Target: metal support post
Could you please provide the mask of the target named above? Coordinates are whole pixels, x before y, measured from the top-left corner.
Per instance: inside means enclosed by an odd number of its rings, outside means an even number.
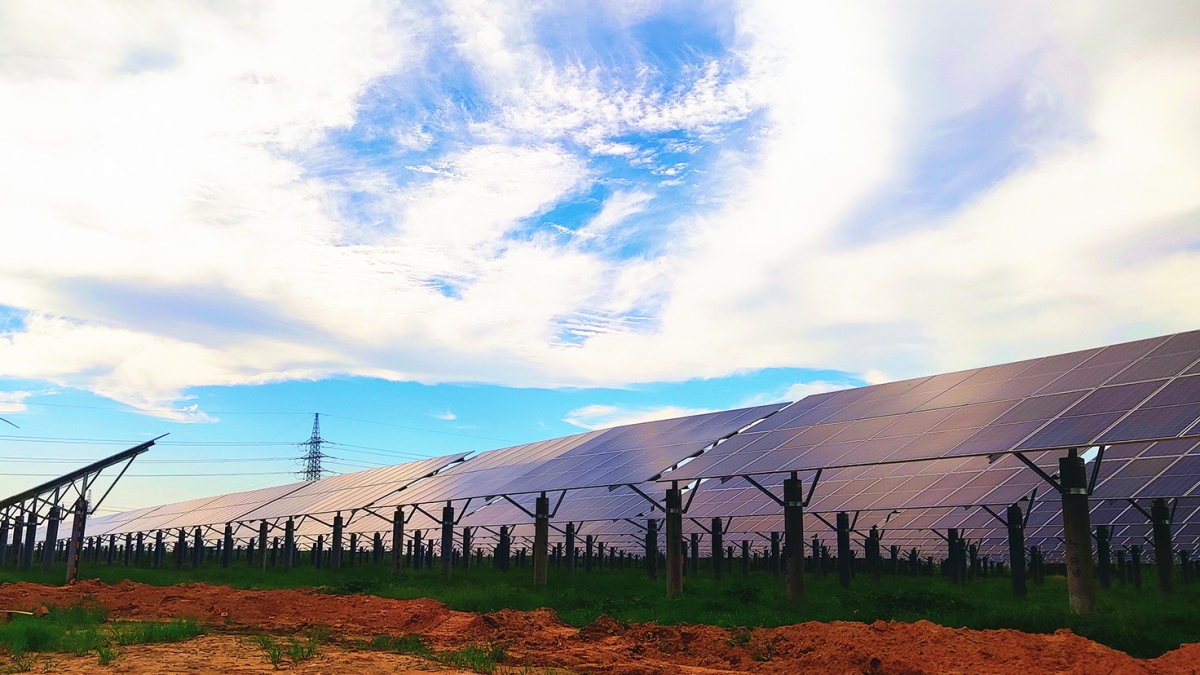
[[[26,536],[25,543],[22,549],[21,562],[21,569],[31,571],[36,543],[37,525],[36,515],[32,510],[27,514],[26,529]],[[110,565],[112,563],[110,555]]]
[[[543,492],[535,501],[535,524],[533,564],[534,570],[534,589],[543,589],[547,586],[549,561],[548,557],[549,539],[549,500]]]
[[[1102,589],[1109,589],[1111,585],[1111,555],[1110,551],[1111,543],[1111,531],[1109,526],[1105,525],[1096,525],[1096,534],[1098,561],[1098,574],[1100,585]]]
[[[770,538],[770,569],[773,576],[778,577],[780,570],[780,541],[779,532],[772,531]]]
[[[196,527],[193,534],[194,540],[194,544],[192,564],[193,569],[197,569],[201,563],[204,552],[204,542],[202,532],[200,527]]]
[[[840,583],[842,587],[848,589],[850,585],[852,557],[850,547],[850,531],[849,514],[843,511],[837,513],[836,527],[837,535],[837,565]]]
[[[221,563],[223,568],[229,568],[231,563],[233,551],[233,529],[231,523],[226,523],[224,530],[222,557]]]
[[[347,567],[354,567],[358,553],[358,537],[356,532],[351,532],[349,538],[349,544],[347,550],[348,555],[346,557]]]
[[[689,550],[690,554],[690,573],[694,576],[698,575],[699,561],[699,534],[694,532],[690,536],[690,546]]]
[[[683,565],[682,550],[683,546],[682,527],[682,491],[673,483],[671,488],[667,489],[665,496],[666,562],[667,594],[669,598],[681,595],[683,591]]]
[[[1013,595],[1018,598],[1026,596],[1027,592],[1023,519],[1024,515],[1022,510],[1018,504],[1014,503],[1008,507],[1006,517],[1008,532],[1011,587]]]
[[[1130,576],[1135,589],[1141,590],[1141,546],[1130,546]]]
[[[712,559],[714,575],[715,580],[720,581],[722,578],[724,565],[722,556],[724,551],[723,542],[723,525],[720,517],[713,517],[711,523],[712,555]]]
[[[575,528],[573,523],[568,523],[566,527],[565,538],[566,569],[568,573],[573,573],[575,569],[576,558],[575,553]]]
[[[71,534],[68,544],[66,579],[65,584],[70,585],[75,583],[78,579],[80,557],[83,541],[87,515],[87,501],[81,496],[75,505]]]
[[[469,569],[470,565],[472,546],[472,531],[470,527],[464,527],[462,533],[462,565],[464,569]]]
[[[455,508],[448,502],[442,509],[441,556],[441,569],[443,581],[449,581],[451,577],[453,568],[454,520]]]
[[[162,530],[156,531],[154,559],[153,566],[157,569],[161,568],[166,556],[165,547],[164,534]]]
[[[804,602],[804,487],[794,473],[791,478],[784,478],[784,585],[788,604],[799,608]]]
[[[292,568],[296,562],[296,556],[295,551],[296,547],[295,538],[295,526],[293,518],[289,518],[285,521],[284,542],[284,567],[288,569]]]
[[[268,524],[266,520],[261,520],[259,528],[258,544],[260,563],[260,567],[265,570],[267,566],[268,544]]]
[[[44,571],[49,571],[54,566],[60,516],[60,512],[57,506],[52,506],[47,517],[47,525],[43,555],[42,566]]]
[[[949,579],[952,584],[956,584],[960,583],[960,566],[959,559],[961,544],[959,533],[957,528],[948,528],[947,533],[948,554],[947,561]]]
[[[330,545],[330,567],[335,570],[340,569],[343,548],[342,543],[344,524],[344,520],[339,511],[333,519],[332,534]]]
[[[657,541],[657,521],[652,518],[648,519],[645,534],[645,559],[646,573],[651,580],[656,578],[658,552]]]
[[[1059,460],[1065,557],[1070,605],[1072,612],[1079,614],[1091,613],[1095,606],[1095,590],[1094,567],[1091,544],[1091,532],[1088,499],[1088,479],[1084,461],[1074,449],[1070,449],[1068,456]]]
[[[391,570],[393,574],[397,573],[400,569],[403,561],[404,543],[404,516],[402,507],[397,507],[393,514],[392,545],[392,563]]]
[[[1160,591],[1164,594],[1169,594],[1173,591],[1172,572],[1174,554],[1171,527],[1171,511],[1166,499],[1159,498],[1152,501],[1151,512],[1155,558]]]

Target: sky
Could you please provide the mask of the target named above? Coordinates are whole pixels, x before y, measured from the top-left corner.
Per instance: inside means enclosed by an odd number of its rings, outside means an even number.
[[[545,2],[13,2],[0,3],[0,412],[0,493],[11,493],[147,438],[171,434],[134,465],[102,512],[291,481],[317,411],[338,473],[452,452],[484,450],[627,422],[803,397],[811,393],[1002,362],[1200,327],[1200,9],[1196,2]]]

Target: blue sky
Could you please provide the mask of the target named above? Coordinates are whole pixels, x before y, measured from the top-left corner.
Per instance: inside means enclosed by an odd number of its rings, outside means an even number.
[[[335,450],[342,472],[403,458],[532,441],[608,424],[799,397],[806,393],[980,365],[1188,329],[1200,324],[1200,158],[1200,15],[1193,2],[1164,5],[931,2],[918,4],[518,2],[463,0],[437,3],[258,3],[249,11],[194,2],[134,8],[103,2],[67,10],[34,2],[8,3],[0,15],[0,234],[0,414],[20,426],[0,438],[9,473],[0,475],[0,493],[120,446],[53,441],[60,438],[129,440],[171,434],[144,462],[112,504],[130,506],[289,481],[297,448],[319,410],[327,438],[358,447]]]

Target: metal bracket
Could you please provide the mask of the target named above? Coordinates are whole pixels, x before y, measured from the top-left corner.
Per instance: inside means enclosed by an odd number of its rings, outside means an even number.
[[[942,539],[948,543],[949,543],[949,540],[947,536],[939,532],[935,529],[934,528],[930,528],[930,532],[931,531]]]
[[[855,511],[854,517],[850,524],[850,530],[857,532],[856,527],[857,521],[859,518],[861,511]]]
[[[749,475],[744,475],[743,478],[753,486],[774,501],[778,506],[785,506],[784,500],[776,496],[768,489],[760,484]]]
[[[1172,498],[1170,513],[1170,519],[1172,523],[1176,523],[1176,512],[1179,500],[1178,496],[1177,497]]]
[[[1006,519],[1002,517],[990,508],[988,505],[984,504],[979,506],[992,516],[999,522],[1007,527],[1009,524]]]
[[[500,496],[501,497],[530,517],[536,519],[536,515],[510,497],[509,495],[505,494]]]
[[[698,519],[694,518],[689,518],[694,524],[707,534],[712,535],[713,533],[711,528],[707,527],[701,523]]]
[[[815,512],[811,512],[816,518],[825,524],[832,530],[836,531],[836,526],[832,524],[827,520],[819,513]]]
[[[1153,519],[1150,513],[1145,510],[1142,506],[1137,503],[1135,499],[1129,497],[1126,501],[1137,509],[1148,521],[1153,522]]]
[[[419,511],[435,522],[441,524],[441,517],[436,517],[426,511],[418,504],[413,504],[414,512],[414,516],[416,511]]]
[[[665,513],[665,508],[659,503],[633,484],[626,484],[629,488],[649,502],[654,508],[657,508]]]
[[[567,491],[565,489],[560,492],[560,495],[554,507],[549,515],[552,519],[556,515],[566,495]]]
[[[130,458],[126,463],[112,483],[98,501],[93,505],[89,515],[94,515],[99,507],[131,465],[136,457],[137,456]],[[97,478],[99,474],[97,471]]]
[[[687,513],[697,492],[700,488],[702,481],[697,479],[689,492],[689,496],[687,501],[684,505],[682,511],[683,515]]]
[[[643,531],[647,531],[648,528],[644,525],[632,519],[627,518],[623,520],[625,520],[636,527],[637,527]]]
[[[1019,452],[1014,453],[1014,455],[1023,463],[1034,471],[1048,483],[1058,492],[1062,493],[1063,489],[1060,483],[1033,462]]]
[[[1029,498],[1029,503],[1023,518],[1022,527],[1023,529],[1027,527],[1033,509],[1036,502],[1037,492],[1037,488],[1034,488]]]
[[[1098,446],[1098,451],[1089,482],[1087,490],[1087,495],[1090,496],[1093,494],[1098,478],[1101,463],[1103,459],[1106,446],[1100,445],[1102,446]]]
[[[457,516],[454,521],[454,525],[458,525],[468,512],[467,510],[473,498],[468,498],[464,504],[461,508]]]
[[[806,509],[807,508],[812,499],[815,488],[821,477],[823,469],[818,468],[812,481],[807,495],[803,503]]]

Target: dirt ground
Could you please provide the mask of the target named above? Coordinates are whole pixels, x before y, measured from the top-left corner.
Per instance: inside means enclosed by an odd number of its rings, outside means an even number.
[[[365,638],[380,634],[420,633],[428,644],[440,649],[495,642],[508,642],[509,670],[520,672],[525,669],[620,675],[747,673],[779,674],[808,673],[898,675],[957,673],[979,675],[1026,673],[1200,675],[1200,643],[1185,646],[1154,660],[1139,660],[1063,630],[1051,635],[1034,635],[1011,630],[981,631],[947,628],[927,622],[897,623],[812,622],[740,633],[705,625],[659,626],[652,624],[623,625],[606,617],[580,630],[564,625],[550,609],[525,612],[507,610],[484,615],[453,611],[433,600],[398,601],[370,596],[331,596],[304,590],[245,591],[201,584],[156,587],[126,582],[113,586],[90,581],[69,588],[21,583],[0,585],[0,609],[32,608],[42,604],[63,606],[91,598],[108,609],[112,618],[139,619],[193,617],[210,625],[210,635],[183,644],[125,647],[122,656],[110,666],[98,666],[95,657],[53,656],[54,672],[181,672],[196,673],[265,672],[272,669],[255,643],[240,633],[253,629],[291,635],[316,626],[327,627],[336,637]],[[294,670],[307,673],[405,673],[423,671],[460,672],[410,657],[348,649],[331,644],[322,648],[322,656]]]

